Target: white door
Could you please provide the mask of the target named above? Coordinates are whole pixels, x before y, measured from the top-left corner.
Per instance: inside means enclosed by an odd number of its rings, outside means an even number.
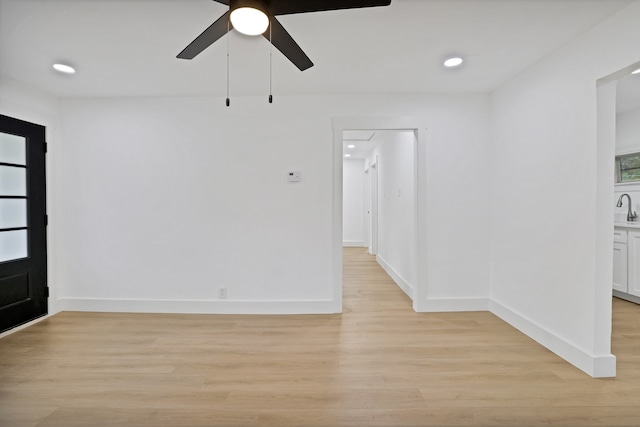
[[[369,252],[372,256],[377,254],[378,240],[378,160],[376,155],[375,162],[371,166],[370,170],[371,184],[371,234]]]
[[[364,245],[365,247],[370,248],[371,244],[371,187],[370,170],[369,166],[364,172],[365,174],[363,182],[364,182],[364,198],[363,202],[364,212],[363,211],[364,217],[363,231]]]

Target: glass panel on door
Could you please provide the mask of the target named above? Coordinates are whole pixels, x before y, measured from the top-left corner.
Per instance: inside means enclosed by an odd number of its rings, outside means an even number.
[[[27,140],[23,137],[5,133],[0,133],[0,262],[28,257],[28,220],[27,175],[28,171],[27,164]]]
[[[8,231],[0,232],[0,262],[24,258],[28,257],[27,246],[27,230],[17,230],[13,231]]]
[[[0,163],[5,163],[26,166],[26,141],[24,137],[4,133],[0,133]]]
[[[0,229],[27,228],[27,199],[0,199]]]
[[[27,194],[26,168],[22,167],[16,167],[12,166],[0,165],[0,197],[5,196],[26,196]]]

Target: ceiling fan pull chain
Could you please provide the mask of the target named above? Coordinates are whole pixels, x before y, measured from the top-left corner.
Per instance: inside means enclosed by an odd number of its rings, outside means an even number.
[[[269,29],[270,53],[270,62],[269,67],[270,65],[269,76],[269,104],[273,103],[272,86],[272,55],[273,51],[272,30],[272,26],[270,21],[269,25]]]
[[[230,34],[229,36],[230,28],[230,22],[228,19],[227,44],[227,89],[226,106],[229,107],[230,105],[229,89],[230,85],[230,69],[229,64],[230,60],[229,55],[229,42]]]

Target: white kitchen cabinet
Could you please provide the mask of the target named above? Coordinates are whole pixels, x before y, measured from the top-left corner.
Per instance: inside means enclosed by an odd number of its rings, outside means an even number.
[[[629,230],[627,234],[628,283],[628,288],[626,292],[635,296],[640,296],[640,230]]]
[[[630,301],[640,305],[640,222],[629,223],[618,225],[616,224],[614,228],[613,261],[613,273],[612,288],[613,296]]]
[[[626,243],[614,242],[613,267],[613,289],[621,292],[628,293],[628,261],[627,245]]]

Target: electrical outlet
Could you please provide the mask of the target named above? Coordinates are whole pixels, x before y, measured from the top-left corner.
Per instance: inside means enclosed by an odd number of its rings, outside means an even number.
[[[227,297],[227,288],[225,287],[221,288],[219,288],[219,298],[222,299],[226,299]]]

